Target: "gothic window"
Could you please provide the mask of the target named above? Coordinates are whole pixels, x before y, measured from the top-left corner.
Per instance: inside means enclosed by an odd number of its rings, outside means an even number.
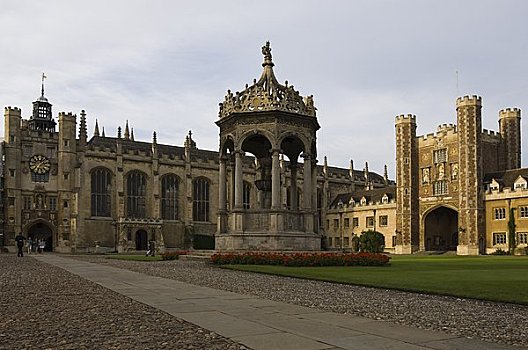
[[[103,168],[97,168],[91,172],[91,215],[101,217],[111,217],[111,195],[112,189],[111,182],[112,176],[110,170]],[[52,203],[50,198],[50,207]]]
[[[434,183],[433,190],[433,194],[436,195],[443,195],[448,193],[448,185],[447,181],[437,181]]]
[[[194,180],[193,185],[193,220],[205,222],[209,221],[209,181],[204,178],[199,178]]]
[[[247,182],[244,182],[243,185],[243,208],[246,209],[250,209],[250,205],[251,189],[251,184]]]
[[[146,217],[146,188],[147,184],[146,175],[138,171],[133,171],[128,174],[127,179],[127,216],[134,218],[142,218]]]
[[[162,219],[169,220],[178,220],[178,191],[179,181],[177,176],[173,175],[167,175],[162,178],[161,191],[161,201]]]
[[[506,209],[504,208],[494,208],[494,220],[501,220],[505,219],[506,215]]]
[[[434,163],[443,163],[447,161],[447,149],[443,148],[445,149],[434,150],[433,155]]]

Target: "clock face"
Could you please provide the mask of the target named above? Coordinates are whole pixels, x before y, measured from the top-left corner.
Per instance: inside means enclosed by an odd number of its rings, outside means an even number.
[[[50,162],[45,156],[41,155],[34,155],[30,160],[29,166],[31,171],[32,171],[37,174],[43,174],[47,173],[50,169]]]

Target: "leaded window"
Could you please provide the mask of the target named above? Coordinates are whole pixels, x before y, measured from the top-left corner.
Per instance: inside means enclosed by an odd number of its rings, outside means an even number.
[[[443,148],[445,149],[434,150],[433,154],[434,162],[435,163],[442,163],[447,161],[447,149]]]
[[[111,173],[108,169],[102,168],[97,168],[91,172],[91,216],[107,217],[111,217],[111,197],[112,187],[111,183],[112,177]],[[56,207],[56,198],[50,198],[50,206]]]
[[[494,208],[494,220],[502,220],[506,218],[506,209],[504,208]]]
[[[499,233],[493,233],[493,244],[496,245],[502,245],[507,243],[506,237],[506,233],[501,232]]]
[[[436,181],[433,187],[434,195],[443,195],[448,193],[448,185],[447,181]]]
[[[146,175],[138,171],[133,171],[127,175],[127,216],[134,218],[142,218],[146,217],[146,190],[147,184]]]
[[[209,194],[210,196],[209,182],[206,178],[199,178],[194,180],[193,185],[193,220],[205,222],[209,221]]]
[[[528,244],[528,233],[526,232],[520,232],[518,233],[517,234],[517,243],[520,244]]]
[[[49,182],[49,172],[47,172],[43,174],[39,174],[32,172],[31,171],[32,182]]]
[[[528,206],[520,206],[519,209],[519,216],[522,218],[528,218]]]
[[[173,175],[167,175],[162,178],[161,191],[161,202],[162,218],[166,220],[178,220],[178,195],[179,181],[177,176]]]

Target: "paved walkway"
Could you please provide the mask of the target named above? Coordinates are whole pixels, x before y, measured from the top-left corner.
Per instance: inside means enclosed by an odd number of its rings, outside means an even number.
[[[253,349],[264,350],[293,349],[388,349],[392,350],[447,349],[481,350],[520,349],[515,347],[496,344],[398,325],[392,323],[330,312],[204,287],[173,280],[150,276],[126,270],[99,264],[90,263],[52,254],[32,256],[42,261],[59,267],[116,292],[231,339]]]

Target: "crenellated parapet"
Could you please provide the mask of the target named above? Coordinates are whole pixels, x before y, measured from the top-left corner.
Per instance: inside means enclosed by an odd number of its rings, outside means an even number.
[[[15,107],[7,106],[4,110],[5,114],[17,115],[21,115],[21,109],[19,107]]]
[[[458,107],[469,106],[482,106],[482,99],[481,97],[476,95],[471,95],[473,96],[465,95],[467,96],[459,97],[457,98],[456,103],[457,109]]]
[[[506,108],[499,111],[499,119],[508,118],[520,118],[521,116],[521,109],[519,108],[513,107],[515,108]]]
[[[405,114],[407,115],[402,114],[395,117],[395,122],[396,124],[407,123],[411,123],[415,124],[416,122],[416,116],[411,114]]]
[[[264,55],[263,72],[259,80],[254,80],[251,86],[246,85],[245,89],[234,94],[229,89],[223,102],[219,104],[219,118],[223,118],[235,113],[240,113],[262,111],[281,111],[315,117],[316,115],[316,109],[313,102],[313,96],[311,95],[304,98],[295,90],[293,85],[288,85],[287,80],[283,86],[278,82],[274,74],[273,69],[274,64],[271,59],[271,49],[268,41],[262,49]]]

